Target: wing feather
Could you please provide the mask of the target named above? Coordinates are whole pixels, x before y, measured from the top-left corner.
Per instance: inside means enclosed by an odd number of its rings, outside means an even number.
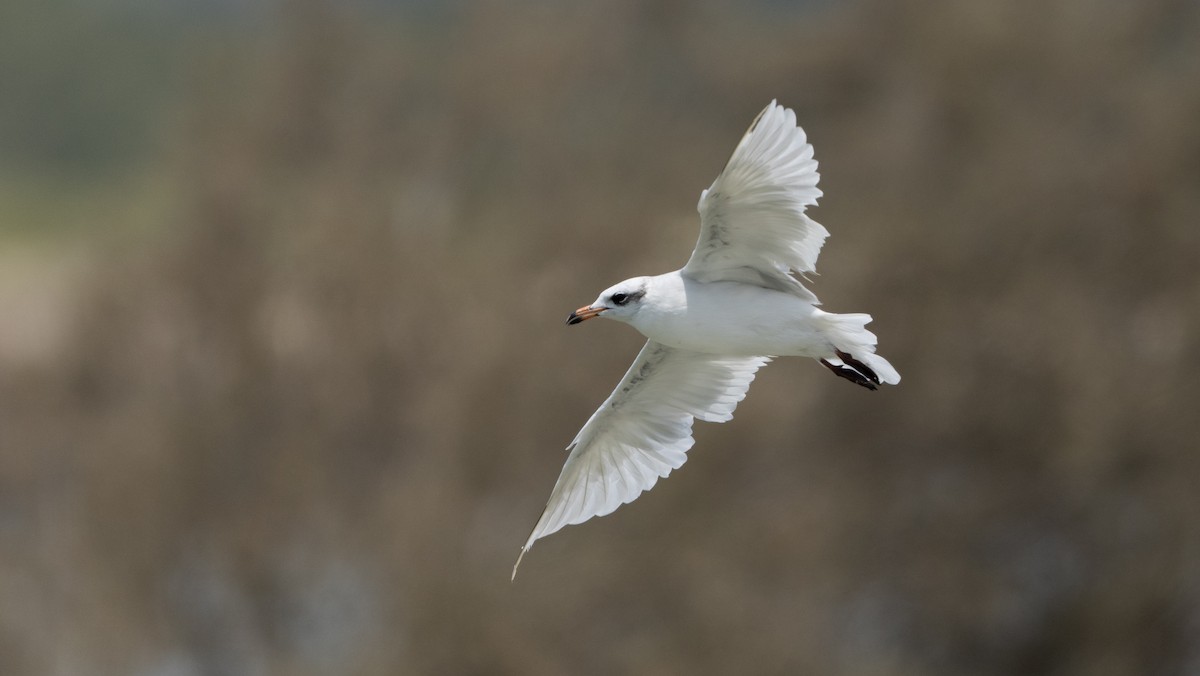
[[[818,166],[803,130],[797,126],[794,112],[772,101],[760,114],[738,145],[725,168],[709,189],[702,192],[698,207],[701,218],[701,231],[695,250],[681,272],[702,282],[735,281],[790,292],[816,304],[817,298],[792,275],[815,272],[816,261],[829,231],[803,213],[807,207],[815,205],[820,195]]]
[[[568,447],[569,455],[543,512],[521,552],[522,556],[536,540],[593,517],[606,515],[634,499],[684,463],[693,441],[691,432],[694,419],[720,423],[730,419],[738,403],[743,399],[758,369],[770,358],[712,355],[671,348],[649,340],[615,390],[591,417]]]

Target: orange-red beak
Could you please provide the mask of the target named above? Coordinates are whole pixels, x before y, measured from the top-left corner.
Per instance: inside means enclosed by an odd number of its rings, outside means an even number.
[[[585,306],[576,310],[569,315],[566,324],[573,325],[598,316],[608,308],[601,307]]]

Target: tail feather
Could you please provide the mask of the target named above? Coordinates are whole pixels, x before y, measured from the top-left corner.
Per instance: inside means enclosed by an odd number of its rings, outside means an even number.
[[[855,355],[857,359],[866,364],[869,368],[875,372],[881,383],[888,384],[897,384],[901,381],[901,376],[891,364],[883,356],[868,352],[863,352]]]
[[[877,336],[865,327],[872,319],[870,315],[862,313],[840,314],[827,313],[823,317],[827,323],[826,332],[836,350],[847,353],[856,360],[866,365],[877,377],[880,382],[886,384],[896,384],[900,382],[901,377],[894,367],[882,356],[875,354]]]

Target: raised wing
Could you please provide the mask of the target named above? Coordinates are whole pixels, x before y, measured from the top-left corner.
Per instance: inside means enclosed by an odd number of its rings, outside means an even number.
[[[815,264],[828,231],[803,213],[823,194],[817,187],[819,176],[811,145],[807,143],[804,131],[797,126],[794,112],[772,101],[760,114],[737,146],[727,165],[708,190],[703,191],[698,204],[701,221],[700,235],[693,254],[681,272],[703,282],[736,281],[794,293],[816,304],[817,298],[792,275],[815,271]]]
[[[743,399],[758,369],[769,361],[770,357],[736,357],[700,353],[671,348],[649,340],[615,390],[589,419],[568,448],[570,452],[545,509],[521,552],[522,558],[536,540],[567,526],[610,513],[622,504],[630,502],[686,461],[686,452],[693,444],[691,430],[694,418],[709,422],[729,421],[737,404]]]

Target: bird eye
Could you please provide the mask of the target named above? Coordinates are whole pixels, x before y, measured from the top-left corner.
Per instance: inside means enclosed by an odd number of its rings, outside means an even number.
[[[619,306],[623,305],[627,302],[629,298],[627,294],[621,293],[616,293],[611,296],[612,302]]]

